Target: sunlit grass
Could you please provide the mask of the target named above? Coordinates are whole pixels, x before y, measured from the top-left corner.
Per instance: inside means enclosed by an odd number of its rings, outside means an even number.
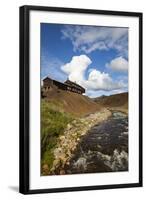
[[[49,170],[51,168],[54,158],[53,154],[53,150],[57,142],[58,137],[62,134],[63,134],[65,127],[66,129],[67,124],[71,122],[74,118],[73,116],[67,113],[63,112],[63,110],[61,104],[57,102],[49,102],[45,100],[42,100],[41,103],[41,165],[43,166],[44,164],[48,166]],[[43,171],[42,173],[44,175],[45,175]]]

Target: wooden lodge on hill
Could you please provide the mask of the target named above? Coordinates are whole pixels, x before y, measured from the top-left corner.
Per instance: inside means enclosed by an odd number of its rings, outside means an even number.
[[[67,80],[63,83],[60,82],[52,79],[48,77],[47,77],[43,79],[43,90],[48,91],[52,88],[54,88],[54,87],[59,89],[68,91],[73,92],[80,94],[81,94],[85,93],[85,89],[81,86],[77,84],[76,83],[69,80]]]

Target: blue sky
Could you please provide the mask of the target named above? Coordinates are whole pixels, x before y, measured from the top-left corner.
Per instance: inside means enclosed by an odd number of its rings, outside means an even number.
[[[68,78],[73,81],[85,87],[86,91],[86,95],[93,97],[104,95],[108,95],[128,91],[128,28],[108,27],[89,26],[71,25],[55,24],[51,24],[41,23],[41,78],[48,76],[59,81],[64,82]]]

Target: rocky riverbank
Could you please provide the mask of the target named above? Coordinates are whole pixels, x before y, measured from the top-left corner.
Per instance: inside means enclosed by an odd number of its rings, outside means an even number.
[[[53,151],[54,157],[53,165],[51,169],[49,169],[49,174],[66,174],[64,168],[65,166],[70,165],[70,161],[73,156],[73,152],[75,151],[78,144],[82,137],[87,134],[88,131],[94,126],[106,120],[110,117],[112,113],[107,109],[105,108],[101,110],[100,111],[82,118],[77,119],[68,124],[66,129],[64,132],[64,134],[59,137],[56,147]]]
[[[128,169],[128,119],[127,115],[122,112],[118,111],[113,111],[111,117],[101,123],[94,126],[89,130],[87,134],[83,136],[79,142],[72,158],[70,161],[70,164],[65,166],[65,172],[68,174],[89,173],[93,173],[123,171],[127,171]]]
[[[128,108],[120,107],[116,107],[108,108],[108,107],[106,108],[112,112],[116,112],[115,111],[123,113],[128,116]]]

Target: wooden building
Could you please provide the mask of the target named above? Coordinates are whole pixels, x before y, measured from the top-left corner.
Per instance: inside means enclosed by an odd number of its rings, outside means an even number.
[[[67,90],[70,91],[81,94],[84,93],[85,93],[85,89],[81,86],[76,83],[69,80],[67,80],[63,83],[66,85],[67,85]]]
[[[45,91],[50,90],[54,87],[62,90],[66,90],[71,92],[75,92],[76,93],[81,94],[85,93],[85,89],[79,85],[69,80],[67,80],[63,83],[60,82],[52,79],[48,77],[47,77],[43,79],[43,88]]]

